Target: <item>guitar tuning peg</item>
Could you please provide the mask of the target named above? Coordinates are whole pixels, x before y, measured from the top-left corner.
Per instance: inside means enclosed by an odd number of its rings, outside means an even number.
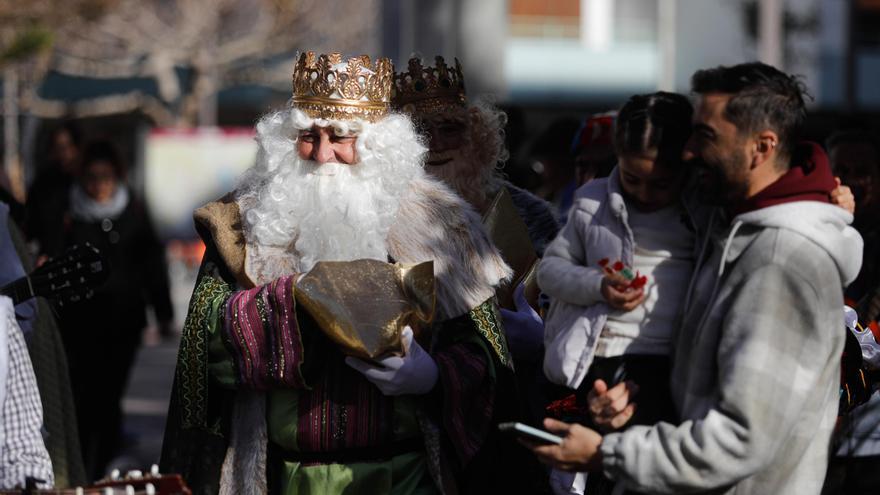
[[[114,469],[111,471],[110,478],[110,479],[115,481],[120,479],[120,474],[121,474],[119,469]]]
[[[108,487],[103,489],[103,495],[113,495],[113,489]]]
[[[159,466],[155,464],[153,464],[150,469],[150,475],[156,477],[158,477],[160,474]]]
[[[126,485],[125,490],[126,495],[136,495],[136,493],[135,489],[133,485]]]
[[[143,475],[142,471],[138,470],[132,470],[127,473],[126,478],[131,479],[140,479],[144,476]]]
[[[145,487],[145,494],[148,495],[156,495],[156,491],[155,486],[151,483],[147,483]]]
[[[85,495],[84,489],[81,487],[77,487],[75,490],[75,495]]]

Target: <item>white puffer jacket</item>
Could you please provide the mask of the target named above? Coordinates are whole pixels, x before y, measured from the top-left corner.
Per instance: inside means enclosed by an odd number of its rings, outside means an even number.
[[[618,169],[614,168],[608,178],[594,180],[578,189],[565,227],[547,248],[539,266],[537,277],[540,289],[552,299],[545,321],[545,342],[544,373],[550,381],[574,389],[580,385],[592,362],[599,335],[604,327],[610,310],[601,294],[602,271],[597,263],[603,259],[620,260],[629,265],[633,265],[634,239],[627,218],[627,212],[621,189]],[[698,205],[691,194],[685,194],[682,203],[696,234],[695,255],[706,237],[709,209]]]

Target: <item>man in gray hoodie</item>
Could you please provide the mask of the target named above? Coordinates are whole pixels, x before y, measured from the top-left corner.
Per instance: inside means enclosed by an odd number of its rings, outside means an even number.
[[[621,433],[602,435],[586,428],[547,420],[544,426],[565,436],[561,446],[533,447],[541,459],[557,467],[576,471],[599,470],[628,489],[656,493],[818,494],[822,486],[838,401],[839,362],[844,340],[842,288],[854,279],[861,265],[862,239],[849,225],[853,216],[829,203],[829,195],[836,185],[824,154],[815,144],[798,147],[795,136],[805,114],[802,88],[798,80],[762,63],[751,63],[696,72],[691,83],[697,96],[693,135],[686,152],[695,162],[704,199],[720,205],[689,288],[682,324],[674,343],[671,390],[680,423],[634,426]]]

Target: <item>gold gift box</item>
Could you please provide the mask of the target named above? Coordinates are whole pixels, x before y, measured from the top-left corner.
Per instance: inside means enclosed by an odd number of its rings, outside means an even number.
[[[376,260],[363,259],[344,262],[325,261],[319,262],[295,284],[295,295],[298,305],[307,311],[326,335],[337,344],[344,354],[368,360],[374,360],[391,354],[402,355],[404,351],[400,334],[407,324],[413,329],[414,336],[426,349],[430,341],[429,329],[433,318],[436,300],[433,261],[414,264],[392,264]]]

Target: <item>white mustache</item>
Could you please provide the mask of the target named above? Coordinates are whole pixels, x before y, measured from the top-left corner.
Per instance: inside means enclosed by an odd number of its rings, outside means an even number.
[[[348,165],[337,162],[328,162],[323,164],[319,164],[310,160],[307,164],[313,168],[308,172],[310,175],[326,177],[334,176],[340,174]]]

